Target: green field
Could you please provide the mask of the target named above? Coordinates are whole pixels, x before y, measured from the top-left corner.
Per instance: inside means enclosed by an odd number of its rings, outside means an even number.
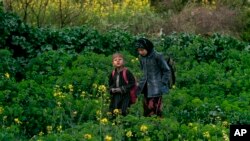
[[[0,140],[61,141],[83,141],[87,140],[98,141],[175,141],[229,141],[229,126],[233,124],[245,125],[250,123],[250,44],[246,38],[239,38],[235,36],[214,32],[207,35],[188,32],[174,32],[157,36],[141,32],[136,34],[123,28],[113,28],[102,30],[88,24],[58,28],[52,27],[39,27],[26,23],[16,14],[1,11],[0,16],[0,123]],[[133,46],[133,41],[142,36],[149,37],[153,42],[157,51],[161,52],[166,56],[170,56],[175,60],[177,81],[175,86],[171,90],[169,94],[164,95],[163,103],[164,115],[162,119],[155,117],[143,117],[142,101],[143,96],[138,97],[138,102],[130,107],[128,116],[124,117],[117,113],[117,118],[112,120],[108,111],[109,101],[108,84],[108,76],[112,70],[111,55],[116,52],[121,52],[125,55],[126,65],[135,75],[139,79],[141,75],[139,68],[138,56]]]

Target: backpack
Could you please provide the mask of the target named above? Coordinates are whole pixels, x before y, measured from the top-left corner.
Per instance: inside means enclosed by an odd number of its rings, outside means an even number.
[[[130,90],[130,104],[135,104],[137,99],[137,94],[136,96],[137,89],[137,85],[136,81],[134,85]],[[124,68],[123,72],[122,73],[123,78],[128,85],[127,73],[125,72],[127,72],[127,68]],[[112,78],[114,76],[115,72],[113,69],[112,74]]]
[[[175,86],[176,80],[176,73],[175,60],[174,62],[173,58],[169,57],[165,57],[165,59],[170,69],[170,76],[168,81],[169,81],[168,85],[169,83],[169,89],[173,88],[174,84]]]
[[[164,58],[170,69],[170,72],[169,77],[170,75],[168,82],[168,87],[169,89],[173,88],[174,84],[175,86],[176,80],[176,72],[175,61],[173,60],[174,59],[168,56],[165,56]],[[157,54],[157,59],[160,55],[161,54]],[[162,55],[164,56],[163,53]]]

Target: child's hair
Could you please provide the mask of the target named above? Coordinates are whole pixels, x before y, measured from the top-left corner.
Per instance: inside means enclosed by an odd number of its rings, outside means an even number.
[[[113,60],[117,57],[119,57],[123,58],[124,61],[124,56],[120,53],[114,53],[112,56],[112,60]]]

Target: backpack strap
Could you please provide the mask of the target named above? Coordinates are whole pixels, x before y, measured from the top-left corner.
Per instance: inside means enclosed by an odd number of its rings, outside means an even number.
[[[123,73],[123,77],[126,83],[128,84],[127,73],[127,68],[124,68]]]
[[[122,74],[123,78],[128,85],[127,72],[127,68],[126,67],[122,70]],[[112,77],[114,77],[115,71],[114,69],[112,72]]]
[[[112,77],[114,77],[115,71],[114,69],[112,72]]]

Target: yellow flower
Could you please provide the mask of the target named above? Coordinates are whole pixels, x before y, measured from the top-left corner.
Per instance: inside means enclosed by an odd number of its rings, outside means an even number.
[[[127,137],[132,137],[133,135],[131,131],[128,131],[126,134]]]
[[[148,128],[146,125],[142,125],[140,128],[140,131],[145,132],[149,129]]]
[[[98,92],[103,93],[107,92],[106,91],[106,89],[105,85],[100,85],[98,88]]]
[[[40,131],[38,135],[41,136],[45,134],[41,131],[41,133]]]
[[[61,126],[57,126],[57,130],[58,132],[62,132],[62,126],[60,125]]]
[[[208,131],[204,132],[203,133],[203,137],[208,138],[210,138],[210,135]]]
[[[100,110],[97,110],[96,113],[97,117],[98,116],[102,114]]]
[[[118,109],[114,109],[113,112],[114,114],[118,115],[120,112],[120,110]]]
[[[93,85],[94,90],[95,89],[99,86],[95,83]]]
[[[47,132],[50,133],[51,133],[53,128],[51,127],[53,126],[47,126],[46,129],[47,127]]]
[[[15,123],[20,124],[22,124],[22,122],[17,118],[14,119]]]
[[[3,119],[3,121],[7,121],[7,116],[4,116]]]
[[[222,130],[223,137],[224,141],[229,141],[229,138],[227,133],[225,132],[227,131]]]
[[[61,102],[57,102],[57,105],[60,107],[62,103]]]
[[[3,107],[0,107],[0,115],[3,113],[4,109]]]
[[[84,91],[83,90],[80,96],[83,97],[87,96],[86,95],[86,92]]]
[[[137,58],[133,59],[131,59],[131,62],[134,63],[138,62],[140,60]]]
[[[10,77],[9,73],[5,73],[5,77],[8,78]]]
[[[112,113],[111,112],[107,112],[107,115],[112,115]]]
[[[221,117],[217,116],[216,119],[217,121],[221,121]]]
[[[106,118],[104,118],[99,121],[103,124],[106,124],[108,121],[108,119]]]
[[[105,136],[105,141],[112,141],[112,137],[108,135]]]
[[[224,127],[228,127],[229,125],[230,124],[226,121],[223,121],[222,124]]]
[[[56,90],[53,95],[54,95],[54,97],[64,98],[65,97],[61,91],[60,90]]]
[[[72,91],[73,93],[73,85],[71,84],[69,84],[68,87],[71,93]]]
[[[196,127],[195,125],[193,128],[194,131],[197,131],[198,129],[197,125]]]
[[[92,137],[92,135],[90,134],[85,134],[84,137],[86,139],[91,139]]]
[[[78,113],[79,112],[75,111],[73,113],[73,117],[76,117]]]

